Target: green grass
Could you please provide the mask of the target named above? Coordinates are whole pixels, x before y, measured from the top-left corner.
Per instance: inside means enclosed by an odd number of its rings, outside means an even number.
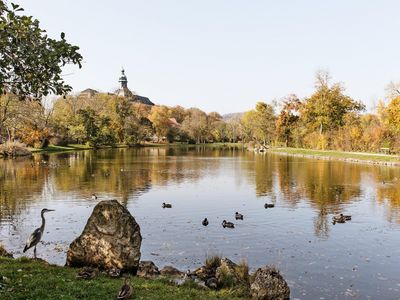
[[[83,150],[87,150],[92,148],[87,145],[79,144],[71,144],[73,145],[63,146],[49,145],[48,147],[39,149],[37,148],[30,148],[29,150],[34,153],[39,152],[57,152],[68,151]]]
[[[39,149],[37,148],[30,148],[29,150],[34,153],[39,152],[61,152],[66,151],[87,150],[92,149],[94,148],[86,144],[68,144],[67,146],[63,146],[49,145],[48,147]],[[122,144],[117,144],[114,146],[102,146],[97,149],[114,148],[122,148],[127,147],[126,145]]]
[[[340,159],[347,159],[345,158],[370,161],[383,162],[400,162],[400,156],[377,153],[350,152],[340,151],[326,150],[316,150],[297,148],[272,148],[268,151],[283,153],[299,155],[328,157]]]
[[[76,275],[79,269],[49,265],[45,262],[37,261],[25,258],[17,259],[0,258],[0,299],[116,299],[116,296],[123,282],[123,279],[114,279],[102,274],[91,280],[76,279]],[[135,277],[130,277],[130,281],[134,289],[134,294],[132,299],[163,299],[167,300],[192,299],[245,299],[238,296],[235,291],[231,290],[209,291],[198,289],[192,285],[186,284],[180,287],[170,284],[166,279],[148,280]]]
[[[244,144],[238,143],[212,143],[202,144],[194,145],[196,144],[176,143],[156,143],[146,142],[146,143],[139,145],[145,147],[199,147],[224,148],[242,148]],[[40,149],[36,148],[28,148],[32,153],[49,152],[61,152],[68,151],[85,150],[94,149],[86,144],[68,144],[67,146],[63,146],[49,145],[48,147]],[[124,144],[117,144],[114,146],[102,146],[97,149],[118,148],[127,148],[128,146]]]

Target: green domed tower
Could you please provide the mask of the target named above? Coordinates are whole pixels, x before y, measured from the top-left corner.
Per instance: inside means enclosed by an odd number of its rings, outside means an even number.
[[[127,76],[125,75],[125,71],[123,68],[121,71],[121,76],[120,76],[118,81],[121,85],[119,89],[115,91],[115,94],[119,97],[123,97],[132,102],[145,104],[151,106],[155,104],[151,102],[149,98],[141,96],[136,94],[131,91],[130,90],[127,85],[128,83]]]
[[[127,78],[125,74],[125,70],[123,68],[121,71],[121,75],[119,79],[120,84],[121,82],[121,87],[122,89],[127,88],[127,84],[128,82]]]

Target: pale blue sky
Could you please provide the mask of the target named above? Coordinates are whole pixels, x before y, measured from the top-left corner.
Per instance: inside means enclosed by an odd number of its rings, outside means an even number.
[[[349,95],[364,102],[370,107],[384,96],[384,87],[391,80],[400,81],[400,1],[380,0],[322,0],[285,1],[185,0],[175,1],[169,0],[115,1],[99,0],[13,0],[25,8],[26,13],[37,17],[50,36],[55,36],[64,30],[67,40],[80,46],[85,62],[81,70],[74,70],[72,75],[65,77],[77,92],[89,87],[104,91],[110,91],[117,87],[121,66],[125,67],[131,89],[159,104],[198,107],[208,112],[215,111],[222,113],[244,111],[253,108],[257,101],[270,101],[294,92],[301,98],[310,95],[314,87],[314,75],[317,69],[329,69],[334,80],[344,82]]]

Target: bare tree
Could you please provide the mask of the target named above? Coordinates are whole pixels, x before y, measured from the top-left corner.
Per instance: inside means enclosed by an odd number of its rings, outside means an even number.
[[[394,82],[392,81],[385,87],[386,97],[389,101],[390,100],[392,99],[400,96],[400,81],[398,82]]]

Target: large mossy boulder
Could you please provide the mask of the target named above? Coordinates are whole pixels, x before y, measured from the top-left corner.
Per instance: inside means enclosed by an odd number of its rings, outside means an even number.
[[[254,299],[261,300],[290,300],[290,291],[289,287],[287,283],[277,269],[266,266],[257,270],[254,275],[254,280],[250,288],[251,295]]]
[[[81,235],[72,242],[67,253],[67,260],[66,265],[76,267],[89,266],[107,270],[114,268],[134,274],[137,272],[141,255],[140,250],[142,238],[140,232],[140,227],[128,210],[116,200],[100,201],[95,207]]]

